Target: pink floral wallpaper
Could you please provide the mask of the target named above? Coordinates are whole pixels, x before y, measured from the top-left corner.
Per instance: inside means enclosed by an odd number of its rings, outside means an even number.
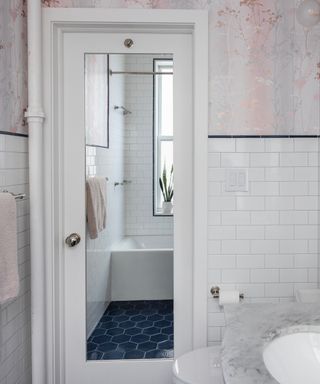
[[[295,9],[300,0],[42,0],[43,7],[78,7],[204,9],[209,9],[209,66],[210,70],[209,83],[209,134],[216,135],[286,135],[319,134],[319,114],[320,56],[319,58],[320,24],[308,31],[296,22]],[[0,76],[0,112],[2,117],[0,129],[15,132],[27,132],[22,120],[22,113],[26,103],[26,33],[25,0],[9,0],[0,3],[0,53],[1,57]]]
[[[213,134],[255,134],[259,135],[288,134],[319,134],[319,52],[320,24],[308,32],[296,22],[295,11],[298,1],[288,0],[242,0],[240,1],[216,1],[210,9],[210,92],[210,122],[209,131]]]
[[[23,116],[27,103],[27,37],[26,14],[26,0],[1,0],[0,3],[0,131],[23,133],[27,133],[27,127],[25,124]]]

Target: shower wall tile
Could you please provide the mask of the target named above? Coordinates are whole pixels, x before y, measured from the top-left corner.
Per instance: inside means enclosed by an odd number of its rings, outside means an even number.
[[[115,76],[110,78],[110,100],[109,123],[109,148],[105,148],[86,146],[86,177],[95,176],[107,177],[107,212],[106,229],[99,234],[97,239],[91,240],[87,233],[86,243],[88,255],[86,269],[87,267],[87,336],[91,333],[107,307],[111,299],[111,280],[110,276],[111,270],[111,248],[122,239],[124,235],[125,221],[124,209],[125,201],[125,191],[123,186],[119,185],[115,188],[115,183],[121,183],[124,179],[124,160],[123,153],[125,144],[124,139],[125,120],[123,115],[113,108],[114,105],[125,105],[124,98],[124,78],[120,76]],[[120,70],[124,70],[124,62],[121,55],[112,55],[109,59],[111,67],[115,66]]]
[[[209,200],[208,223],[208,345],[220,343],[224,328],[223,310],[211,296],[209,291],[212,286],[219,285],[223,289],[236,289],[244,293],[246,302],[268,302],[293,301],[296,289],[317,287],[319,262],[318,253],[319,212],[318,195],[319,170],[318,163],[318,138],[266,138],[262,139],[240,138],[210,138],[208,144],[208,186]],[[239,167],[240,162],[242,168],[248,168],[248,183],[249,187],[247,192],[225,192],[225,181],[227,169]]]
[[[20,289],[18,297],[0,306],[0,384],[31,384],[31,319],[30,286],[30,259],[29,236],[29,200],[17,200],[18,258],[19,267]],[[7,189],[15,193],[24,193],[29,194],[28,189],[28,163],[27,159],[28,141],[26,137],[11,136],[0,134],[0,189]]]
[[[125,76],[125,105],[132,113],[125,117],[125,139],[124,165],[125,179],[132,181],[125,188],[125,234],[128,236],[143,235],[173,235],[173,217],[153,216],[153,105],[153,76]],[[149,55],[134,55],[131,57],[126,57],[126,70],[131,71],[153,71],[153,56]],[[220,164],[220,155],[216,156],[213,153],[211,159],[212,164]]]

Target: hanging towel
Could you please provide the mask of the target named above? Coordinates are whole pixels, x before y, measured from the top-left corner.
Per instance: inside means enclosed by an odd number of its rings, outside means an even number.
[[[89,177],[86,182],[87,206],[87,217],[88,229],[89,235],[91,239],[96,239],[101,231],[106,228],[106,179],[103,177]]]
[[[1,304],[10,299],[17,297],[19,290],[18,259],[17,261],[17,231],[16,208],[16,202],[13,196],[9,193],[0,193],[0,304]]]

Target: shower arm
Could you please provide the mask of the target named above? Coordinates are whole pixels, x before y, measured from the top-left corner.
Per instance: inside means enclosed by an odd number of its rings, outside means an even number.
[[[119,109],[123,110],[123,115],[131,114],[132,112],[123,106],[114,105],[114,110],[119,110]]]

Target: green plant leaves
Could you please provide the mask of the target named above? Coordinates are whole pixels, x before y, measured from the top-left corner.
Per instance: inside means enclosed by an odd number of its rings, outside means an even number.
[[[174,192],[173,185],[173,164],[170,171],[169,181],[168,181],[166,164],[165,163],[163,169],[162,173],[162,177],[159,178],[159,183],[163,198],[165,202],[171,202],[173,197]]]

